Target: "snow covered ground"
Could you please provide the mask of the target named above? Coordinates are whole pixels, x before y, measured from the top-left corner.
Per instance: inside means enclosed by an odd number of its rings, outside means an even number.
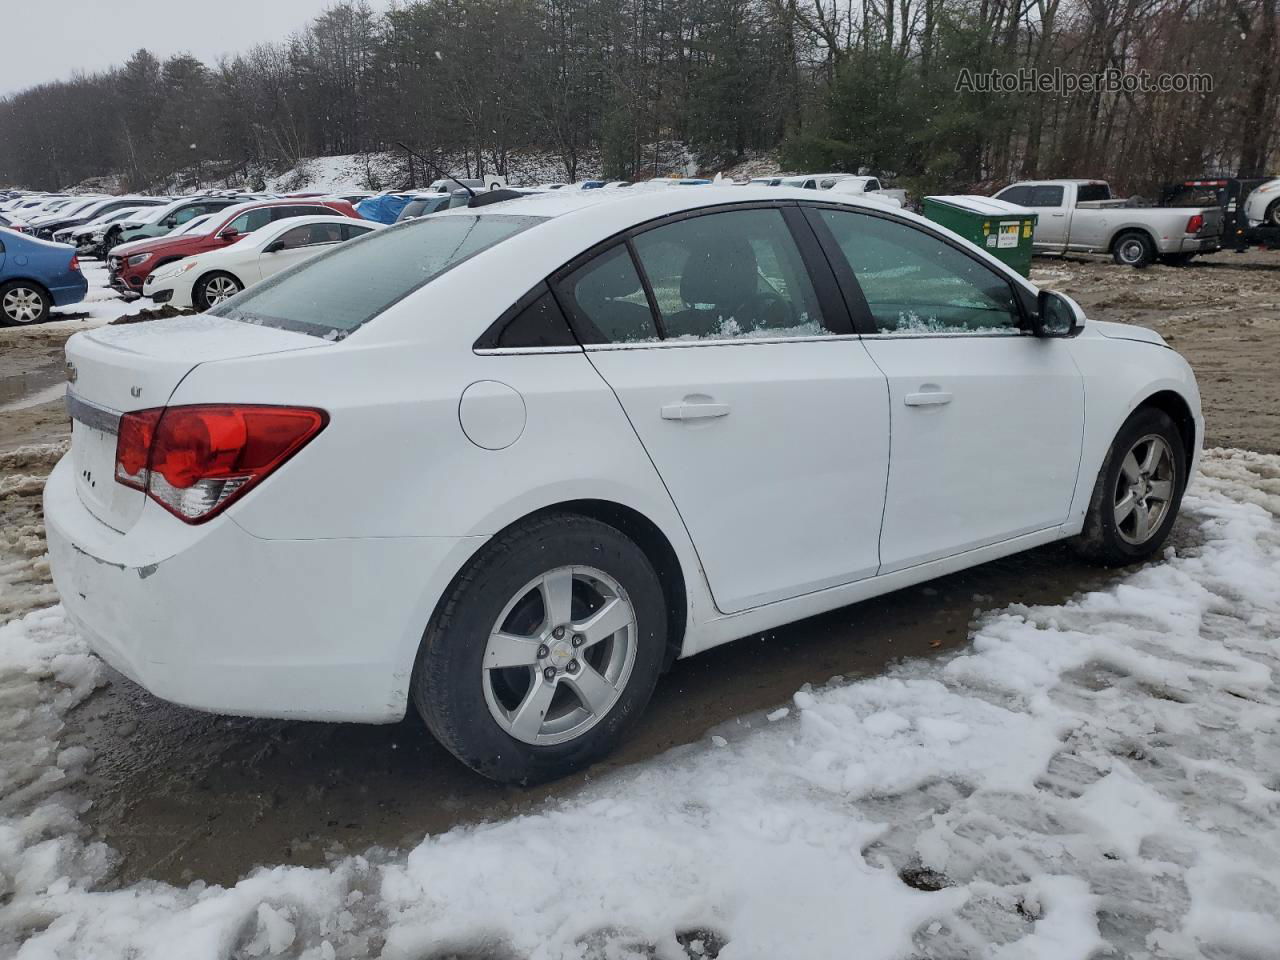
[[[263,867],[233,886],[111,885],[112,852],[84,836],[76,781],[93,759],[85,749],[58,746],[63,720],[105,675],[56,606],[0,626],[0,954],[32,958],[240,958],[244,957],[529,958],[946,958],[1275,958],[1280,940],[1280,456],[1213,450],[1185,500],[1183,534],[1165,558],[1060,606],[1009,607],[975,621],[971,645],[950,658],[905,663],[877,678],[799,691],[787,707],[713,731],[704,742],[623,770],[533,814],[426,838],[414,850],[334,858],[327,868]]]
[[[151,306],[150,301],[126,301],[109,286],[108,270],[104,261],[83,258],[80,262],[82,272],[88,281],[89,288],[84,301],[52,309],[53,319],[40,325],[42,331],[61,328],[76,329],[107,324],[118,317],[137,312],[142,306]]]

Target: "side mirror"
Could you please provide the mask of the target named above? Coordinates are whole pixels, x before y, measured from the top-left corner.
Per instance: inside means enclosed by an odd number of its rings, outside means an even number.
[[[1064,294],[1047,290],[1040,290],[1038,298],[1036,314],[1032,319],[1032,330],[1037,337],[1046,338],[1063,338],[1076,336],[1083,329],[1086,318],[1083,309],[1073,300]]]
[[[275,240],[267,245],[264,250],[265,253],[275,253],[284,250],[286,245],[283,240]]]
[[[233,228],[229,228],[220,233],[220,239],[224,242],[229,243],[239,239],[240,235],[239,231]]]
[[[163,222],[164,226],[171,229],[177,226],[177,222],[176,217],[172,216],[168,216]]]

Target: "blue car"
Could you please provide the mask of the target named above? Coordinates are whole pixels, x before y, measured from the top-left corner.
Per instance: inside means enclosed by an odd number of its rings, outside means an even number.
[[[83,301],[89,285],[80,270],[74,247],[33,238],[9,229],[0,228],[0,326],[15,326],[37,323],[47,319],[53,306],[63,306]]]

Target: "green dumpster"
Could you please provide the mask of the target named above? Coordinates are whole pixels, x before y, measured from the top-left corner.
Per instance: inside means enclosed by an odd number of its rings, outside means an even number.
[[[989,197],[960,195],[924,197],[923,216],[947,228],[980,247],[1025,277],[1029,275],[1037,214],[1027,208]]]

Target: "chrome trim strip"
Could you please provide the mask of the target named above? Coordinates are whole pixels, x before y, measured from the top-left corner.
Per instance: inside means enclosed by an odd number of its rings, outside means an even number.
[[[549,347],[492,348],[486,348],[472,349],[475,354],[481,356],[497,356],[543,354],[551,353],[558,354],[582,353],[584,348],[576,346],[561,346]]]
[[[117,435],[119,431],[120,412],[88,402],[78,396],[68,387],[66,394],[66,408],[71,419],[79,422],[89,428],[99,430],[110,435]]]
[[[588,352],[647,349],[678,349],[723,346],[775,345],[785,343],[795,343],[858,340],[863,338],[857,333],[794,337],[721,337],[702,339],[673,339],[638,342],[627,342],[592,344],[585,345],[584,349]]]

